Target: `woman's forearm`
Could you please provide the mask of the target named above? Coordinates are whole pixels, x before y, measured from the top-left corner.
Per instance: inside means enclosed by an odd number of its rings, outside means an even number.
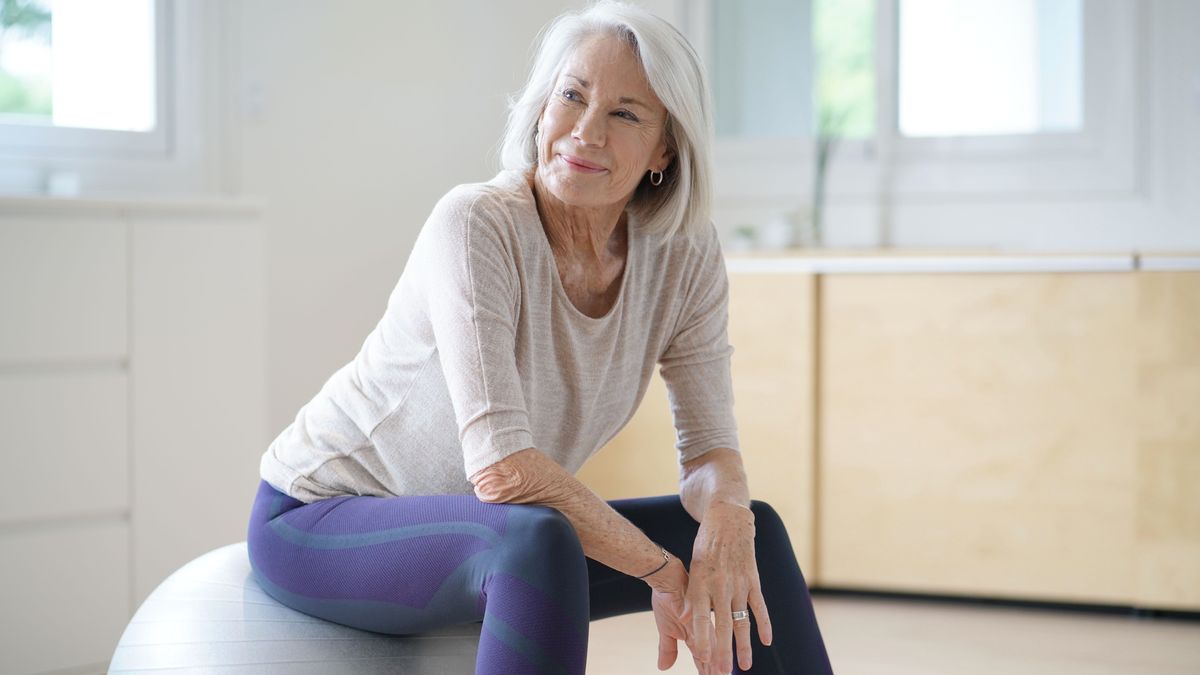
[[[538,504],[554,507],[573,524],[586,556],[631,576],[645,575],[663,564],[661,548],[590,489],[547,456],[532,447],[511,455],[482,471],[472,478],[477,496],[484,502]],[[674,556],[666,568],[644,579],[650,586],[658,588],[663,584],[678,582],[677,577],[684,567]]]
[[[718,501],[731,503],[750,508],[750,499],[747,480],[740,453],[730,448],[717,448],[682,465],[680,471],[680,493],[683,506],[697,522],[701,522],[711,504]]]

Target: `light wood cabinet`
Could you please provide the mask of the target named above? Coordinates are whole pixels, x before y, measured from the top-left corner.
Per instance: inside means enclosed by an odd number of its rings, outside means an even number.
[[[1074,271],[1025,271],[1048,263],[1028,256],[1007,271],[990,259],[991,273],[951,272],[848,273],[770,263],[761,272],[731,271],[730,325],[737,420],[753,498],[771,502],[784,518],[805,574],[813,586],[1200,610],[1200,392],[1200,271],[1120,271],[1109,261],[1080,258],[1091,271],[1078,271],[1066,257],[1053,263]],[[629,426],[579,473],[606,499],[678,492],[673,430],[661,381],[656,378],[641,408]]]

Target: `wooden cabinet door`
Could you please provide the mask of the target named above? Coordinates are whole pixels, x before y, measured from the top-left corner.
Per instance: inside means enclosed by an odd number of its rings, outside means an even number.
[[[822,278],[820,345],[819,573],[825,585],[888,590],[1128,604],[1134,599],[1134,508],[1137,492],[1137,277],[1131,273],[834,275]]]

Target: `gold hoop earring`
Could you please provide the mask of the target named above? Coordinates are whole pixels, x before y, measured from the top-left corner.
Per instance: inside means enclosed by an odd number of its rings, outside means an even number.
[[[658,187],[663,182],[664,176],[663,172],[659,171],[652,170],[650,172],[650,181],[651,185]]]

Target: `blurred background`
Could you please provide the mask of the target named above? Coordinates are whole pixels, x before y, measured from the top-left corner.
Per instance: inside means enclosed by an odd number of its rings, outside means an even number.
[[[838,672],[1200,673],[1200,41],[1200,2],[1176,0],[641,0],[687,35],[706,62],[714,97],[717,173],[714,219],[727,250],[737,419],[753,497],[773,503],[788,525]],[[522,85],[539,29],[578,1],[3,0],[0,10],[0,451],[11,472],[0,502],[0,671],[16,673],[102,673],[131,614],[169,573],[205,551],[243,539],[262,451],[375,327],[432,205],[454,185],[492,178],[509,95]],[[663,387],[657,379],[635,420],[579,476],[607,499],[677,492],[674,437]],[[593,623],[592,644],[634,644],[620,655],[593,648],[594,672],[655,672],[653,623],[646,614]]]

